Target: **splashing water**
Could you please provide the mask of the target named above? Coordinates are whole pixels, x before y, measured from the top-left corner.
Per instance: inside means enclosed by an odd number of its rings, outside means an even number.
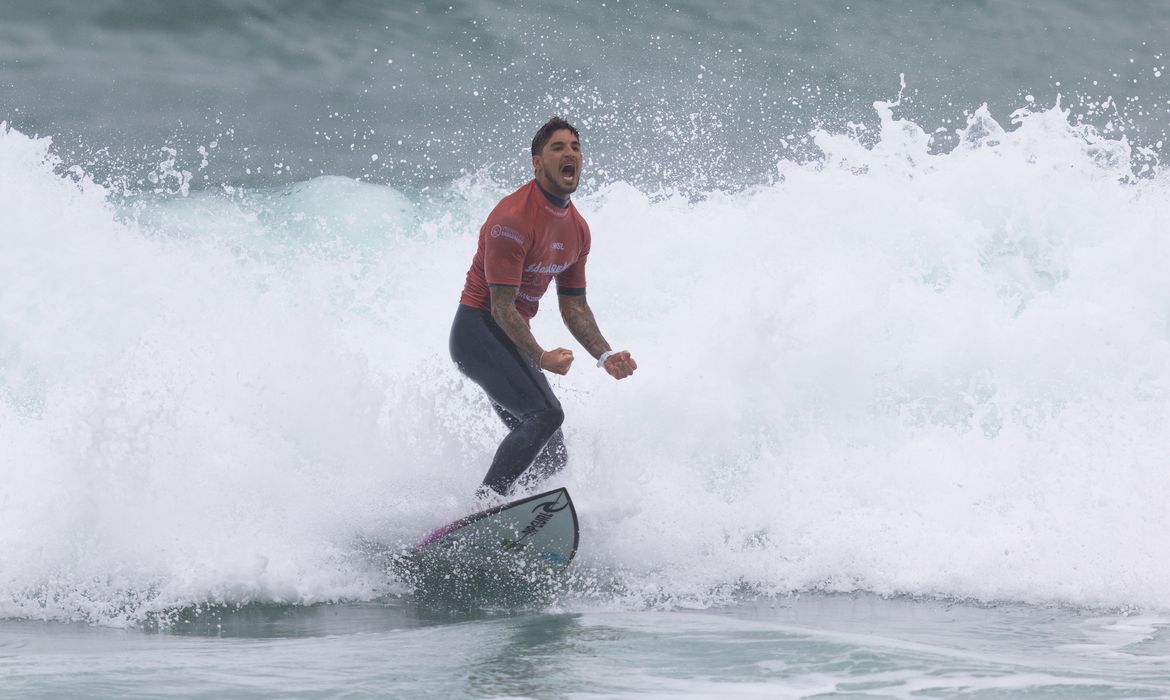
[[[584,592],[622,606],[719,603],[729,591],[849,590],[1113,606],[1168,606],[1164,470],[1169,380],[1168,177],[1133,145],[1076,125],[1062,108],[1020,110],[1006,129],[978,109],[945,153],[919,125],[893,116],[898,103],[877,103],[879,132],[812,133],[820,157],[775,163],[775,182],[745,191],[712,189],[697,197],[652,195],[618,180],[579,194],[577,203],[594,230],[589,297],[607,337],[639,358],[639,375],[619,384],[581,365],[553,385],[566,408],[570,487],[583,519],[580,575],[612,584]],[[438,192],[412,193],[340,178],[318,178],[281,188],[120,199],[55,158],[48,142],[0,127],[0,208],[9,213],[0,233],[0,525],[0,614],[125,624],[174,607],[216,603],[364,600],[400,590],[352,544],[358,536],[403,543],[465,510],[502,432],[477,388],[463,380],[446,357],[446,334],[481,219],[515,185],[468,177]],[[548,310],[533,322],[537,338],[568,345],[570,336]]]

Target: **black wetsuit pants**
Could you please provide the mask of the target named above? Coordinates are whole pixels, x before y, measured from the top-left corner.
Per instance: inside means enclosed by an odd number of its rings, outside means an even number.
[[[524,476],[525,482],[536,482],[562,469],[568,459],[560,426],[565,415],[548,382],[533,360],[520,351],[487,311],[460,304],[452,326],[449,344],[451,356],[460,370],[486,392],[496,412],[510,431],[499,446],[483,484],[504,495],[531,465],[533,470]]]

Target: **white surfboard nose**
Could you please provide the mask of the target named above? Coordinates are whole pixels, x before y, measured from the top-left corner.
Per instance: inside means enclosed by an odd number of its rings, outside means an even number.
[[[560,488],[487,509],[435,530],[411,551],[414,558],[444,560],[467,565],[479,565],[491,567],[513,563],[529,563],[560,568],[567,566],[575,555],[579,540],[579,527],[576,512],[567,489]]]

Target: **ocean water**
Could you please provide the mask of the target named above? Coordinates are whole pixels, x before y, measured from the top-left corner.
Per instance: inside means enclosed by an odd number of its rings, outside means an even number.
[[[226,2],[150,4],[9,1],[0,12],[0,696],[22,697],[194,695],[212,697],[1170,697],[1170,483],[1165,464],[1170,435],[1170,136],[1170,7],[1160,2],[496,3]],[[480,223],[497,200],[525,181],[530,134],[554,112],[581,126],[587,166],[575,201],[594,231],[589,295],[605,335],[638,358],[638,375],[618,384],[583,362],[553,384],[566,409],[570,465],[562,477],[581,515],[581,548],[567,576],[524,600],[436,597],[399,579],[363,543],[406,546],[437,525],[465,514],[502,432],[483,395],[450,365],[445,340]],[[533,330],[545,344],[574,346],[547,303]]]

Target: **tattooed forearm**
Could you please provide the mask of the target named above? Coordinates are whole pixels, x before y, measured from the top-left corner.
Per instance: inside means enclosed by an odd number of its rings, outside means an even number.
[[[499,285],[490,285],[491,313],[493,318],[515,344],[538,363],[544,351],[536,340],[528,326],[515,306],[515,300],[519,288]]]
[[[577,340],[595,359],[611,348],[600,332],[593,314],[586,301],[584,296],[563,295],[558,297],[562,316],[566,326]]]

